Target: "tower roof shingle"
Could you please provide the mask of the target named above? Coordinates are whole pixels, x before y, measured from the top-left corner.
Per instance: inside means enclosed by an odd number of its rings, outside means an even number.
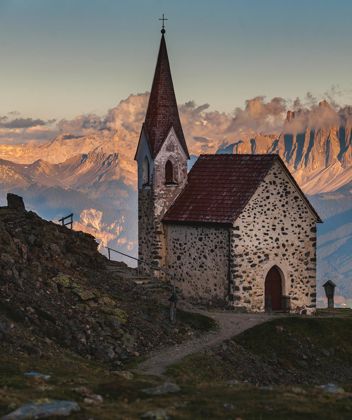
[[[155,72],[144,124],[143,128],[147,137],[153,158],[157,155],[172,126],[188,158],[189,155],[180,120],[177,105],[173,84],[168,56],[164,34],[162,34]]]

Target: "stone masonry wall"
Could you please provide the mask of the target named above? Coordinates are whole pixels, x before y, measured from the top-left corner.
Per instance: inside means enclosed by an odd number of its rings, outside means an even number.
[[[145,187],[138,191],[138,253],[139,259],[148,262],[154,261],[154,258],[158,256],[158,252],[154,247],[156,235],[155,234],[155,218],[153,217],[154,211],[154,204],[153,191],[151,187]],[[148,265],[139,264],[140,269],[145,272],[150,272]]]
[[[210,301],[215,300],[220,301],[224,301],[228,295],[229,255],[229,228],[206,226],[194,226],[178,224],[166,224],[167,258],[167,266],[175,275],[176,281],[176,285],[181,289],[185,296],[190,296],[204,300]]]
[[[165,267],[166,246],[164,228],[161,221],[165,213],[183,189],[187,181],[187,158],[179,142],[173,129],[171,129],[169,134],[162,146],[151,167],[152,169],[150,186],[146,186],[139,189],[138,205],[139,209],[139,231],[138,235],[139,243],[139,258],[152,264],[157,267]],[[165,185],[165,166],[168,159],[173,163],[175,176],[175,184],[169,185]],[[145,156],[141,155],[138,160],[138,165],[141,165]],[[143,271],[149,271],[142,265]]]
[[[284,171],[279,162],[276,162],[271,169],[264,180],[246,206],[243,212],[235,221],[231,235],[231,246],[232,260],[230,277],[231,289],[230,298],[235,306],[242,307],[256,311],[263,311],[265,306],[264,289],[265,277],[271,267],[277,265],[283,276],[283,295],[291,296],[291,306],[294,311],[302,307],[315,308],[316,296],[316,229],[315,218],[310,210]]]

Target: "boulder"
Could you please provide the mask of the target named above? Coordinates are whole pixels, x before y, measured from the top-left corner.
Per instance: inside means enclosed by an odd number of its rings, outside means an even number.
[[[25,372],[24,375],[25,376],[29,378],[41,379],[45,381],[48,381],[51,377],[50,375],[39,373],[41,372],[33,371],[28,371],[30,372]]]
[[[38,403],[35,402],[26,404],[20,407],[16,410],[3,417],[2,416],[2,420],[15,420],[28,419],[49,417],[56,416],[69,416],[72,412],[76,412],[80,410],[80,408],[76,402],[72,401],[48,400],[47,401]]]
[[[144,419],[163,420],[167,420],[170,418],[167,414],[167,411],[164,409],[160,408],[158,409],[149,411],[143,414],[142,414],[141,418]]]
[[[333,394],[341,394],[345,392],[343,388],[333,383],[329,383],[327,384],[321,385],[320,388],[325,392]]]
[[[120,377],[127,380],[132,380],[134,377],[133,373],[128,371],[112,371],[111,373]]]
[[[7,196],[7,201],[9,210],[10,209],[21,211],[23,211],[24,212],[26,210],[25,207],[23,200],[23,198],[17,195],[12,193],[8,193]]]
[[[166,382],[161,385],[151,388],[143,389],[143,393],[150,395],[163,395],[171,393],[176,393],[180,391],[180,387],[177,384],[169,382]]]

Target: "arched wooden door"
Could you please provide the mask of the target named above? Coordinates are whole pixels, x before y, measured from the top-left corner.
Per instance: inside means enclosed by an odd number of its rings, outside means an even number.
[[[266,277],[265,282],[265,310],[271,310],[275,311],[282,310],[282,278],[281,274],[279,270],[275,265],[269,271]]]

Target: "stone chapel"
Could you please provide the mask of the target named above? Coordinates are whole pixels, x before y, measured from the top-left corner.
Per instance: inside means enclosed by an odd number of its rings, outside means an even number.
[[[155,72],[145,120],[141,132],[135,158],[138,165],[138,199],[139,259],[160,268],[166,269],[173,273],[176,285],[185,296],[224,304],[253,311],[276,310],[314,310],[316,303],[316,224],[322,221],[299,187],[278,154],[259,155],[227,154],[200,155],[188,174],[187,162],[190,157],[178,112],[163,28]],[[141,268],[146,270],[146,266],[141,263]]]

